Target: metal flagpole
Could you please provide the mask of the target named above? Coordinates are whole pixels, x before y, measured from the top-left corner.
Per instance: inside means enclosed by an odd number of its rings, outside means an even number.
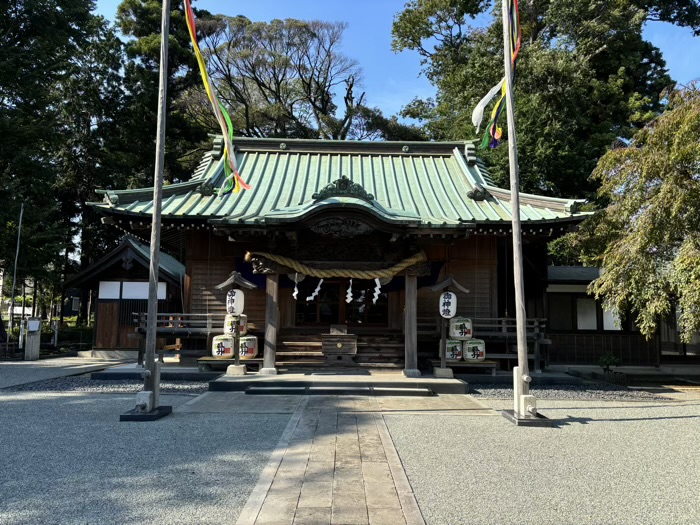
[[[21,232],[23,217],[24,203],[22,203],[21,208],[19,220],[17,242],[15,259],[14,263],[13,278],[12,290],[11,295],[11,299],[10,322],[9,321],[10,334],[12,334],[14,326],[14,318],[15,296],[15,291],[17,270],[18,258],[20,248],[21,236]]]
[[[514,370],[514,418],[524,418],[536,416],[536,406],[534,396],[529,396],[529,383],[531,379],[528,370],[526,328],[526,314],[524,294],[522,251],[522,240],[520,214],[518,159],[514,112],[513,77],[511,42],[511,26],[509,14],[509,0],[502,0],[504,55],[506,86],[506,106],[507,118],[511,197],[513,253],[513,261],[517,336],[518,366]]]
[[[162,197],[164,162],[168,56],[168,43],[170,12],[170,0],[163,0],[161,26],[161,42],[157,134],[156,141],[156,160],[154,178],[152,225],[150,248],[150,264],[145,353],[144,390],[137,395],[137,405],[133,411],[121,415],[120,421],[157,419],[171,413],[172,407],[159,407],[160,367],[156,360],[155,348],[158,306],[158,288]]]

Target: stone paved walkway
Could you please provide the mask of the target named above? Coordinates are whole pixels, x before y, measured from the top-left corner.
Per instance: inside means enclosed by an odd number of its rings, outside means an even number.
[[[424,521],[383,417],[387,413],[446,415],[493,416],[498,414],[469,396],[459,395],[443,395],[429,397],[310,396],[301,398],[279,443],[240,516],[237,525],[357,525],[424,525]],[[267,396],[256,397],[256,402],[266,398],[271,406],[276,402]],[[202,403],[213,405],[214,399],[202,396]]]
[[[294,413],[285,432],[239,518],[237,525],[424,525],[424,521],[381,413],[389,409],[414,409],[423,404],[422,400],[415,398],[377,398],[371,397],[339,398],[331,396],[311,396],[303,398]],[[494,413],[476,403],[468,402],[466,396],[448,396],[437,403],[445,410],[474,410],[476,416]]]

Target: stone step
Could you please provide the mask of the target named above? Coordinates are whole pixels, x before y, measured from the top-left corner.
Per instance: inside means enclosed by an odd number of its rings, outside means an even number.
[[[402,387],[356,386],[352,385],[344,386],[327,386],[250,386],[244,391],[248,395],[352,395],[375,396],[401,396],[424,397],[437,395],[431,389],[422,387]]]
[[[372,363],[357,362],[357,366],[368,368],[375,368],[398,369],[404,369],[404,362],[389,363],[391,362],[370,362]]]
[[[323,352],[319,351],[304,351],[300,350],[298,351],[291,351],[285,350],[283,351],[277,351],[276,354],[277,357],[314,357],[323,358],[324,356]]]
[[[432,377],[410,378],[400,378],[395,374],[377,374],[369,375],[360,367],[351,367],[343,368],[325,367],[319,375],[307,374],[299,368],[292,373],[269,376],[252,375],[232,377],[222,376],[215,380],[209,382],[209,391],[235,391],[244,392],[251,388],[296,388],[321,387],[328,389],[366,388],[371,387],[375,389],[380,388],[373,395],[390,395],[391,389],[398,389],[403,393],[398,395],[406,395],[403,389],[424,389],[439,394],[465,394],[469,392],[469,385],[463,381],[456,379],[437,379]],[[263,393],[272,393],[272,390],[262,390]],[[290,392],[299,392],[302,390],[293,390]],[[313,392],[318,393],[319,389]]]

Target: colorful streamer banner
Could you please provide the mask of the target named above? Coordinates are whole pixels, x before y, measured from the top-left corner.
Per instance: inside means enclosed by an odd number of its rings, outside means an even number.
[[[222,103],[217,98],[212,83],[207,71],[206,62],[198,44],[193,11],[189,0],[185,0],[185,12],[188,29],[199,67],[204,86],[215,116],[224,136],[224,166],[226,178],[218,192],[219,195],[224,195],[232,190],[237,193],[242,188],[248,190],[252,188],[240,177],[235,158],[235,153],[232,145],[233,133],[233,127],[230,117]]]
[[[508,87],[508,82],[514,82],[516,69],[516,61],[521,45],[522,37],[519,16],[519,9],[518,0],[508,0],[509,4],[509,17],[510,53],[513,66],[511,79],[504,78],[493,88],[489,92],[477,105],[472,115],[472,122],[477,128],[477,133],[480,126],[484,110],[489,101],[496,95],[500,87],[501,95],[498,101],[494,107],[480,146],[483,150],[487,147],[495,148],[499,145],[502,137],[502,128],[498,125],[498,121],[506,103],[506,94]]]
[[[472,122],[476,129],[477,133],[478,133],[483,119],[483,115],[486,107],[488,105],[498,92],[502,90],[503,85],[505,82],[505,77],[497,84],[482,98],[474,109],[472,115]]]

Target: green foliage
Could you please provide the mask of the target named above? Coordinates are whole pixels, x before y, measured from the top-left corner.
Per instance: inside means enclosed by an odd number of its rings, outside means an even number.
[[[621,366],[621,359],[613,354],[608,352],[600,356],[598,362],[599,366],[600,366],[606,370],[610,370],[610,366]]]
[[[155,166],[155,142],[157,123],[159,76],[160,37],[162,2],[154,0],[123,0],[118,8],[117,23],[123,34],[131,38],[127,41],[126,52],[129,59],[124,70],[125,100],[119,120],[121,143],[118,149],[123,153],[123,172],[131,175],[130,186],[137,187],[152,185]],[[168,47],[168,77],[166,107],[167,131],[165,149],[165,178],[169,181],[185,180],[189,178],[201,155],[209,146],[205,127],[195,120],[191,119],[179,109],[177,102],[184,93],[201,83],[185,20],[184,2],[172,2],[171,7]],[[206,12],[196,11],[197,15],[208,16]]]
[[[685,1],[659,3],[625,0],[549,0],[540,2],[520,2],[523,42],[518,61],[515,92],[520,175],[522,190],[559,196],[592,196],[597,184],[588,178],[599,159],[617,137],[629,138],[662,109],[659,94],[671,83],[659,50],[643,39],[642,28],[645,21],[655,17],[696,28],[700,22],[696,1],[690,9]],[[471,0],[413,0],[396,16],[393,28],[393,46],[396,51],[412,50],[422,55],[425,74],[438,88],[436,99],[417,99],[404,108],[403,115],[422,121],[433,139],[478,139],[471,123],[471,113],[476,104],[503,75],[503,47],[500,3]],[[497,182],[506,188],[509,184],[507,147],[482,152]],[[491,14],[486,28],[475,28],[468,25],[474,17],[487,18]]]
[[[63,139],[60,123],[60,111],[64,101],[57,95],[62,84],[70,78],[74,56],[79,55],[88,37],[94,2],[90,0],[10,0],[0,4],[0,137],[0,260],[0,267],[13,268],[21,206],[24,202],[24,218],[22,228],[22,242],[17,271],[18,281],[28,276],[47,280],[52,274],[52,264],[71,237],[73,229],[57,197],[55,154]]]
[[[606,309],[635,312],[637,325],[646,337],[653,336],[661,318],[670,316],[675,308],[679,309],[678,325],[682,340],[688,342],[700,327],[700,196],[700,90],[696,84],[668,94],[668,110],[636,134],[630,146],[614,149],[602,157],[593,175],[600,184],[599,197],[609,203],[605,209],[583,223],[579,231],[564,238],[557,247],[561,252],[578,255],[585,264],[603,267],[605,272],[591,286],[591,291],[604,301]]]

